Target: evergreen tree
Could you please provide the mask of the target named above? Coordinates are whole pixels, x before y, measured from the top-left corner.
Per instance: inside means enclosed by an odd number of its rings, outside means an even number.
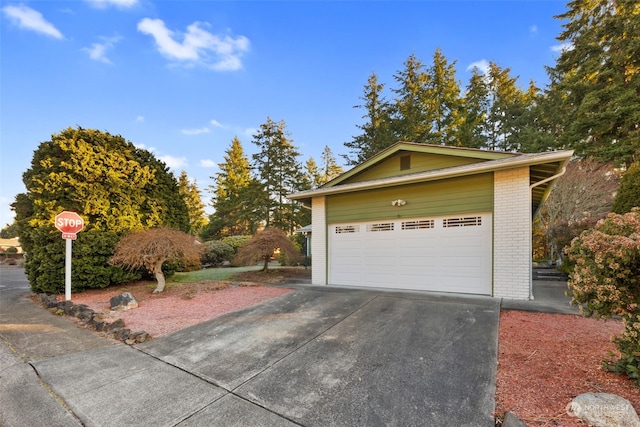
[[[343,168],[337,162],[331,150],[327,145],[325,147],[321,156],[321,169],[320,173],[321,179],[321,185],[333,179],[344,172]]]
[[[365,113],[362,118],[366,120],[364,124],[356,126],[363,132],[360,135],[353,137],[351,141],[343,143],[350,151],[350,155],[343,155],[348,165],[356,165],[363,162],[374,155],[393,144],[397,141],[391,130],[391,125],[390,108],[388,102],[383,95],[384,85],[378,82],[378,78],[376,74],[372,73],[367,82],[364,88],[364,94],[360,99],[365,103],[362,105],[358,105],[354,107],[364,109]]]
[[[91,129],[69,128],[52,136],[50,141],[42,142],[34,153],[31,166],[22,176],[27,193],[18,194],[12,206],[15,211],[21,244],[28,254],[25,269],[33,291],[57,293],[64,288],[64,242],[54,225],[54,217],[63,210],[75,211],[85,219],[85,228],[74,243],[72,270],[72,285],[74,290],[90,287],[102,287],[140,277],[106,263],[120,237],[131,230],[162,226],[168,226],[185,230],[189,228],[187,208],[178,190],[177,181],[164,164],[147,151],[136,148],[122,137]]]
[[[466,88],[465,95],[461,102],[460,125],[458,129],[457,138],[453,145],[474,148],[484,148],[487,144],[488,122],[487,123],[490,102],[489,93],[489,88],[483,73],[482,75],[476,66],[472,71],[472,75]]]
[[[0,230],[0,238],[8,239],[18,237],[18,229],[17,225],[15,221],[14,221],[10,224],[5,225],[5,227]]]
[[[307,161],[305,165],[305,174],[304,181],[303,190],[317,188],[325,182],[318,166],[313,157],[310,157]]]
[[[178,181],[179,191],[183,198],[187,207],[190,225],[189,230],[189,234],[198,235],[203,230],[207,223],[207,219],[205,213],[205,206],[201,198],[200,192],[197,186],[197,181],[190,182],[188,177],[185,171],[182,171]]]
[[[492,150],[515,151],[519,150],[519,142],[517,138],[517,125],[526,108],[526,102],[524,93],[517,87],[517,77],[511,77],[509,73],[511,69],[503,69],[496,64],[491,62],[489,66],[488,79],[490,99],[490,105],[488,115],[488,135],[487,148]]]
[[[613,206],[612,211],[618,214],[624,214],[630,212],[633,207],[640,207],[640,162],[634,162],[627,170],[624,174],[617,192]]]
[[[264,198],[251,174],[249,161],[244,152],[241,142],[236,135],[232,141],[230,148],[226,150],[223,162],[218,165],[220,170],[213,179],[216,183],[208,188],[213,193],[212,206],[215,211],[210,217],[210,223],[203,238],[208,239],[220,239],[228,236],[253,234],[257,230],[259,221],[256,209]]]
[[[403,64],[405,68],[393,76],[400,87],[391,90],[396,96],[392,109],[392,127],[396,140],[411,142],[428,142],[432,129],[432,123],[435,116],[434,105],[430,101],[430,86],[429,77],[425,71],[422,61],[412,54]]]
[[[629,164],[638,159],[640,147],[640,104],[638,100],[640,92],[640,5],[637,0],[572,0],[567,5],[568,11],[557,17],[566,21],[558,40],[566,46],[558,58],[555,67],[547,69],[551,81],[549,89],[556,101],[556,120],[562,130],[560,146],[574,148],[579,156],[593,157],[603,161],[614,161],[620,164]]]
[[[259,131],[254,135],[253,140],[259,151],[252,156],[253,161],[252,165],[257,174],[257,178],[261,185],[264,192],[267,196],[263,201],[262,220],[265,226],[278,228],[288,233],[292,233],[301,225],[299,221],[302,207],[296,202],[287,199],[288,194],[298,191],[304,185],[304,177],[301,166],[297,160],[299,153],[293,144],[293,140],[289,139],[285,122],[281,121],[277,123],[268,118],[266,122],[260,126]]]
[[[427,101],[428,105],[427,110],[432,116],[427,118],[431,120],[431,131],[426,141],[431,144],[444,145],[456,145],[456,130],[461,124],[461,119],[459,116],[460,102],[460,87],[456,79],[455,61],[450,64],[440,49],[437,49],[434,54],[432,66],[427,70]]]

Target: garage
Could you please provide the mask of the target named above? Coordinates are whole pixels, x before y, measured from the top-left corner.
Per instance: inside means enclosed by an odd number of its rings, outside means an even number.
[[[334,224],[328,225],[329,247],[329,284],[344,285],[491,295],[492,254],[491,245],[491,213],[381,221]]]
[[[514,299],[532,299],[532,224],[557,179],[562,176],[573,153],[569,151],[534,153],[503,152],[405,142],[398,142],[319,187],[287,195],[311,210],[311,222],[304,231],[311,244],[312,284],[316,285],[385,288],[481,295]]]

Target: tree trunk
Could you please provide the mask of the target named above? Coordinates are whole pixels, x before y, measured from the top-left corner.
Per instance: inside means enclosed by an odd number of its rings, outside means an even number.
[[[265,256],[264,259],[264,265],[262,271],[266,272],[267,270],[268,272],[268,264],[270,260],[270,256]]]
[[[164,275],[162,271],[162,267],[163,261],[158,261],[155,266],[154,269],[154,274],[156,278],[157,282],[157,286],[153,293],[158,293],[163,292],[165,285],[165,279]]]

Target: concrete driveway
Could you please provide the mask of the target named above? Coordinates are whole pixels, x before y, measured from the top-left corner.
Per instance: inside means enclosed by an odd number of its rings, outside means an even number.
[[[229,426],[493,426],[498,321],[501,301],[492,298],[443,296],[423,293],[397,293],[347,289],[301,287],[292,293],[134,347],[116,345],[37,361],[32,364],[42,380],[63,400],[84,425]]]

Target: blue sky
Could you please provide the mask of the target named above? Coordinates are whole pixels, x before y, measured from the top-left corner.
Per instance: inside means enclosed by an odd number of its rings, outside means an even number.
[[[395,86],[394,76],[412,53],[429,66],[436,48],[455,65],[462,88],[467,85],[473,65],[483,69],[491,60],[518,77],[523,89],[532,78],[541,87],[548,82],[544,66],[554,66],[562,22],[552,17],[566,11],[565,1],[299,1],[194,1],[140,0],[0,1],[0,227],[13,221],[10,206],[16,194],[25,191],[22,179],[40,142],[68,127],[93,128],[120,135],[166,162],[178,177],[182,169],[199,184],[205,204],[210,200],[207,188],[234,136],[238,135],[248,156],[255,151],[251,135],[269,117],[276,121],[284,120],[304,163],[310,156],[319,161],[322,150],[328,145],[340,162],[348,151],[343,144],[357,134],[363,110],[355,109],[370,73],[375,72],[387,88]]]

